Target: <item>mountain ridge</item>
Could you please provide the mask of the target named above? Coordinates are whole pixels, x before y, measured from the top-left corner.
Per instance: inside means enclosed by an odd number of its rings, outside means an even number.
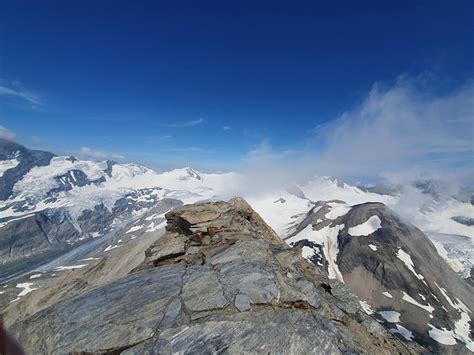
[[[318,176],[307,181],[284,188],[270,187],[257,192],[246,177],[235,173],[219,174],[200,173],[189,167],[161,173],[137,164],[122,164],[109,161],[94,162],[68,157],[53,156],[47,165],[30,167],[12,187],[13,195],[0,202],[0,292],[2,296],[0,307],[20,307],[23,318],[44,302],[42,295],[71,272],[87,279],[83,272],[88,270],[100,280],[116,281],[134,270],[146,270],[181,257],[192,260],[197,256],[186,256],[180,243],[172,243],[176,251],[171,258],[159,254],[161,233],[166,224],[167,213],[183,205],[226,199],[239,192],[279,237],[293,246],[295,252],[312,262],[315,273],[327,273],[327,289],[337,293],[339,282],[345,283],[359,298],[358,305],[402,340],[411,344],[414,340],[433,351],[463,352],[472,346],[472,338],[469,334],[472,304],[468,296],[472,291],[458,275],[469,277],[473,259],[471,225],[458,223],[453,217],[468,215],[472,205],[451,199],[444,204],[440,197],[421,209],[412,208],[415,219],[426,218],[429,235],[405,222],[406,214],[398,215],[388,208],[399,206],[402,196],[377,194],[347,184],[335,178]],[[79,282],[50,290],[59,295],[55,300],[84,291],[85,283]],[[106,260],[113,255],[122,255],[134,268],[123,266],[119,269],[126,273],[117,274]],[[21,157],[12,150],[6,160],[0,161],[5,173],[18,168]],[[190,234],[189,225],[184,223],[178,239],[185,240]],[[95,266],[110,271],[100,275],[90,269],[97,260],[102,260]],[[433,228],[441,232],[466,232],[463,237],[432,232]],[[144,256],[135,251],[129,256],[126,252],[129,245],[142,249]],[[430,271],[424,259],[435,260],[436,272]],[[98,287],[103,284],[90,278],[91,285]],[[203,233],[193,243],[208,237]],[[155,259],[146,261],[152,253],[157,253]],[[409,240],[413,238],[422,241],[415,245]],[[367,286],[361,290],[361,279]],[[187,219],[199,218],[188,214]]]
[[[292,249],[288,247],[242,199],[234,199],[227,202],[199,203],[182,207],[166,214],[168,231],[146,250],[142,265],[119,279],[49,305],[9,327],[28,350],[39,350],[49,353],[78,352],[122,353],[126,354],[182,352],[188,353],[265,351],[271,353],[291,351],[300,353],[345,352],[416,353],[420,350],[415,344],[407,345],[395,338],[361,310],[344,287],[335,288],[332,294],[319,284],[327,284],[324,270],[317,271]],[[73,322],[80,316],[81,323]]]

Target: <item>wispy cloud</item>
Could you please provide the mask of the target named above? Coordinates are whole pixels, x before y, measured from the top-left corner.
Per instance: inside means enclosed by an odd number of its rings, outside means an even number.
[[[198,118],[200,119],[186,121],[176,122],[168,124],[165,126],[172,128],[180,128],[196,126],[201,124],[205,122],[206,121],[202,118]]]
[[[167,151],[177,153],[203,153],[201,154],[207,153],[211,153],[215,152],[213,150],[200,147],[191,146],[189,147],[181,147],[169,148],[165,150]]]
[[[0,138],[5,139],[10,141],[14,141],[16,138],[16,134],[7,128],[1,125],[0,126]]]
[[[77,154],[80,158],[85,159],[99,160],[110,159],[121,159],[125,158],[124,156],[119,154],[101,151],[97,150],[87,147],[83,146],[83,148],[82,146]]]
[[[300,177],[309,175],[307,169],[312,165],[303,163],[305,154],[303,151],[287,149],[279,150],[272,147],[269,139],[264,137],[255,148],[247,152],[242,159],[239,172],[243,177],[242,186],[238,188],[244,188],[246,192],[258,194],[277,188],[285,187],[298,181]]]
[[[296,153],[296,150],[274,150],[270,144],[270,140],[267,138],[263,138],[257,147],[247,152],[247,154],[244,158],[245,161],[258,162],[281,161],[287,158]]]
[[[231,130],[231,126],[223,126],[222,129],[223,131],[227,131]]]
[[[14,82],[13,85],[0,85],[0,96],[9,99],[20,100],[39,107],[42,103],[40,97],[36,94],[22,87],[18,82]]]
[[[157,143],[161,143],[164,141],[168,141],[173,138],[173,135],[169,134],[166,134],[162,135],[150,136],[144,137],[144,141],[147,143],[152,144]]]
[[[472,103],[474,95],[474,83],[472,82],[447,94],[433,94],[435,84],[421,79],[409,79],[401,76],[390,88],[382,88],[380,84],[375,84],[362,104],[354,110],[345,113],[336,120],[317,130],[317,141],[324,142],[324,148],[318,164],[321,168],[329,170],[331,174],[357,173],[364,170],[376,173],[396,169],[407,169],[414,165],[455,164],[472,162],[474,154],[474,107]]]

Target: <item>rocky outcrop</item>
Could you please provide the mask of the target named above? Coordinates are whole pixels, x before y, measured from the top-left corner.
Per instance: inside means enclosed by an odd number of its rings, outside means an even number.
[[[300,256],[299,250],[288,247],[241,198],[226,202],[204,203],[183,206],[167,214],[167,232],[160,237],[147,249],[145,260],[129,274],[115,281],[63,299],[11,325],[10,329],[30,353],[56,353],[79,352],[139,354],[148,353],[346,353],[414,353],[422,351],[416,345],[403,343],[388,332],[373,319],[360,310],[354,297],[342,284],[331,282],[322,268],[315,268]]]

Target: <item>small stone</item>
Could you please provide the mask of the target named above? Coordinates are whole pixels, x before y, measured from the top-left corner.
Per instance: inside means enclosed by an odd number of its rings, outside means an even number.
[[[214,243],[218,243],[222,241],[222,236],[220,234],[216,234],[211,237],[211,241]]]
[[[200,250],[201,249],[197,246],[190,246],[186,251],[186,255],[192,255],[197,254]]]
[[[213,226],[207,228],[207,232],[211,238],[212,237],[216,235],[216,234],[222,231],[221,229]]]
[[[211,241],[211,237],[209,235],[205,235],[202,240],[202,244],[205,245],[209,245]]]
[[[246,295],[242,294],[237,294],[235,298],[235,307],[241,312],[243,312],[248,310],[251,308],[250,304],[250,300]]]

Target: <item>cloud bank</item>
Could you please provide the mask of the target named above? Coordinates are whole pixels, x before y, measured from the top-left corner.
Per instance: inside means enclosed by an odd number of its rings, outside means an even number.
[[[433,83],[420,79],[410,79],[402,77],[398,79],[392,87],[384,88],[376,83],[360,106],[354,110],[346,112],[334,121],[316,130],[316,138],[325,144],[318,158],[318,167],[332,175],[356,175],[366,171],[376,174],[384,174],[390,171],[409,170],[414,168],[465,167],[472,166],[474,150],[474,85],[472,81],[457,89],[446,93],[437,94],[427,88]]]
[[[262,140],[259,146],[248,152],[242,160],[240,173],[247,177],[256,190],[266,190],[275,185],[286,185],[303,182],[316,175],[335,176],[353,184],[374,182],[392,185],[405,185],[422,178],[429,179],[437,179],[441,185],[450,185],[453,190],[467,185],[474,180],[474,82],[470,81],[461,87],[448,91],[436,90],[437,84],[424,78],[412,79],[400,76],[391,86],[375,84],[362,101],[354,109],[347,111],[332,121],[313,130],[311,137],[302,141],[301,147],[293,150],[275,150],[268,139]]]
[[[16,137],[16,134],[10,130],[5,127],[1,125],[0,126],[0,138],[5,139],[11,141],[15,141]]]

